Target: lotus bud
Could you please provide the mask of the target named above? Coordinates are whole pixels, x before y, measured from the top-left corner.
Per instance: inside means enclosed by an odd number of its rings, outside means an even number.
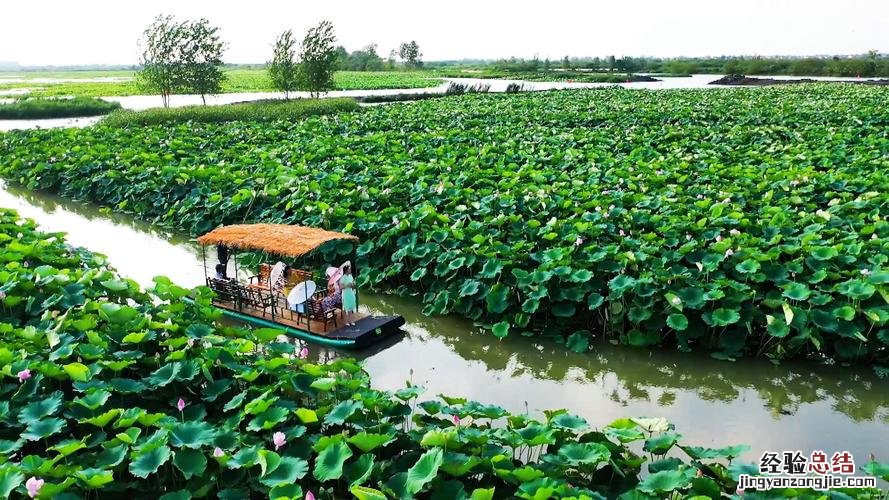
[[[273,443],[275,446],[275,450],[277,450],[286,444],[286,438],[283,432],[275,432],[273,435]]]
[[[224,456],[225,453],[224,452],[220,447],[216,447],[213,452],[213,456],[218,458]]]
[[[186,406],[184,399],[180,398],[178,401],[176,406],[179,411],[182,412]]]
[[[870,270],[868,269],[861,269],[861,271],[860,271],[862,275],[866,276],[870,274]]]
[[[27,480],[25,485],[30,498],[34,498],[38,496],[41,489],[45,482],[45,480],[34,477],[32,477]]]

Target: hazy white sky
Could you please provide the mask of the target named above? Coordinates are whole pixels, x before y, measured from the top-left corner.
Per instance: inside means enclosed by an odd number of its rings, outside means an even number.
[[[421,0],[335,1],[305,3],[293,0],[268,1],[152,0],[143,3],[120,0],[10,0],[0,4],[0,61],[15,61],[23,65],[72,64],[132,64],[138,61],[136,43],[142,31],[159,12],[186,18],[205,17],[220,27],[227,44],[226,63],[262,62],[270,58],[271,44],[278,32],[290,27],[302,36],[306,28],[325,18],[333,21],[340,43],[352,50],[377,42],[381,56],[405,40],[417,39],[426,60],[541,56],[559,60],[563,55],[583,56],[630,55],[681,56],[751,54],[763,55],[861,53],[871,49],[889,52],[889,0],[651,0],[585,1],[549,0],[538,2],[483,0],[446,0],[428,3]]]

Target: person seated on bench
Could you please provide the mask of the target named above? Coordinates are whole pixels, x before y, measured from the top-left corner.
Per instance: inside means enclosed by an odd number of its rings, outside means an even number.
[[[226,267],[223,263],[218,263],[215,267],[215,273],[216,271],[215,278],[217,279],[224,280],[228,280],[228,278],[226,274]]]

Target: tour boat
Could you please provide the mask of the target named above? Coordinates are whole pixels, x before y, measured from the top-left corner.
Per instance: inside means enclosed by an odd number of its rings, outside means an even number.
[[[244,281],[237,280],[237,251],[259,252],[290,261],[299,261],[329,242],[346,241],[357,243],[358,238],[352,235],[304,226],[276,224],[239,224],[219,227],[197,238],[202,250],[206,284],[214,292],[213,305],[227,317],[260,327],[277,328],[289,335],[311,342],[332,347],[349,348],[360,348],[379,341],[398,332],[405,322],[403,316],[384,316],[354,312],[346,319],[340,304],[328,298],[328,283],[336,283],[336,272],[332,278],[284,263],[260,265],[259,272]],[[220,275],[208,274],[206,250],[208,246],[216,246]],[[354,280],[358,274],[353,251],[350,265]],[[234,264],[233,279],[227,276],[229,258]],[[336,270],[336,266],[328,266],[327,271]]]

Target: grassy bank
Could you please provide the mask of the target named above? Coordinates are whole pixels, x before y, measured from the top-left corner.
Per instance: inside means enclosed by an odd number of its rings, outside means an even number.
[[[601,498],[732,493],[739,474],[757,469],[731,461],[748,447],[705,448],[680,444],[681,436],[662,418],[623,418],[597,428],[564,410],[548,411],[544,420],[513,414],[499,407],[442,395],[427,400],[421,387],[410,385],[393,393],[372,389],[370,377],[355,360],[319,361],[313,347],[296,346],[274,329],[247,330],[218,322],[207,288],[196,289],[194,305],[180,300],[190,292],[159,276],[150,291],[115,273],[104,257],[66,246],[63,235],[40,233],[32,221],[22,220],[12,211],[0,209],[0,255],[4,283],[0,300],[0,445],[6,458],[0,464],[0,496],[22,497],[39,483],[39,498],[69,497],[160,498],[304,498],[310,491],[318,499],[455,498]]]
[[[292,121],[308,116],[322,115],[359,110],[356,100],[349,98],[333,98],[331,99],[296,99],[288,101],[282,100],[252,102],[224,105],[205,106],[201,105],[170,108],[154,108],[140,111],[126,110],[117,110],[102,120],[102,124],[115,127],[158,125],[189,122],[202,123],[213,123],[233,121],[241,121],[262,122],[279,120]]]
[[[89,96],[94,97],[140,95],[147,93],[133,81],[93,82],[88,81],[80,82],[75,81],[51,83],[22,80],[0,83],[0,91],[15,89],[31,89],[28,95],[37,97],[68,96]],[[434,87],[440,84],[441,80],[435,73],[419,71],[393,71],[373,72],[339,71],[334,74],[334,82],[336,90],[368,90],[398,88],[415,88]],[[222,88],[223,93],[250,92],[270,92],[275,91],[265,69],[229,69],[224,71],[226,77]],[[56,73],[51,76],[36,76],[29,73],[18,73],[25,78],[55,78],[76,79],[99,78],[102,72],[89,72],[89,76],[83,75],[69,76],[65,73]],[[109,72],[109,76],[121,77],[121,71]],[[128,76],[134,76],[135,72],[129,72]]]
[[[0,119],[38,119],[95,116],[109,113],[121,107],[119,103],[105,101],[100,99],[85,97],[78,97],[69,99],[39,98],[30,98],[18,99],[9,103],[0,103]]]
[[[295,124],[239,123],[186,127],[93,127],[81,130],[14,132],[0,136],[0,174],[11,181],[135,213],[144,219],[199,235],[222,223],[249,221],[297,223],[350,232],[361,238],[359,286],[415,295],[428,315],[458,313],[489,327],[493,335],[546,335],[565,339],[566,348],[585,352],[594,336],[642,348],[705,349],[724,360],[749,355],[779,360],[796,357],[883,366],[889,364],[889,319],[886,260],[889,231],[887,222],[885,117],[881,107],[889,88],[827,85],[644,92],[617,88],[491,95],[474,94],[307,119]],[[176,142],[176,159],[150,153],[149,144]]]

